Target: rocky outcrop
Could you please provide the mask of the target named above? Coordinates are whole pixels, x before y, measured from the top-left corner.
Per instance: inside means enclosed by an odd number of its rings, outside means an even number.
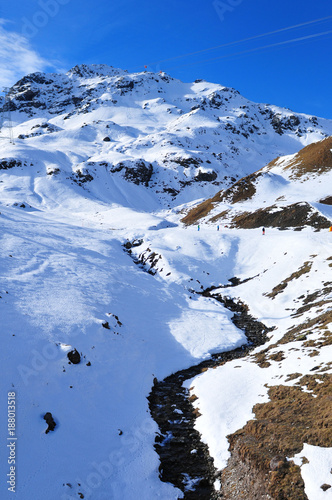
[[[197,175],[195,175],[195,181],[200,182],[212,182],[216,180],[217,178],[217,173],[213,171],[209,172],[204,172],[200,170],[199,171]]]
[[[135,161],[131,161],[121,162],[112,167],[110,170],[111,173],[120,172],[124,171],[123,175],[126,180],[133,183],[137,185],[143,185],[148,186],[150,180],[153,173],[153,166],[143,160],[139,160]]]
[[[74,350],[68,352],[67,355],[68,358],[71,363],[75,364],[79,364],[81,360],[81,357],[79,353],[76,349],[72,349]]]
[[[22,161],[18,160],[14,158],[8,158],[6,159],[2,159],[0,162],[0,170],[7,170],[16,167],[22,167],[23,165]],[[25,162],[24,165],[25,166],[26,166]]]
[[[48,424],[48,428],[45,431],[46,435],[49,431],[54,431],[56,424],[56,423],[53,418],[52,413],[48,412],[43,417],[47,424]]]
[[[266,208],[262,208],[251,213],[247,212],[242,213],[233,217],[232,222],[235,227],[249,229],[264,227],[270,227],[282,229],[284,230],[290,228],[301,230],[306,226],[310,226],[318,230],[327,228],[331,226],[331,221],[323,216],[308,203],[304,202],[299,202],[287,206],[279,207],[275,205]]]

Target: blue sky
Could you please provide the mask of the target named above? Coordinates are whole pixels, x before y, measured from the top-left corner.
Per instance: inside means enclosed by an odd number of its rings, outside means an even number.
[[[14,0],[0,3],[0,85],[10,85],[23,75],[32,71],[44,71],[67,70],[79,63],[103,63],[133,71],[144,70],[144,65],[155,71],[164,70],[172,76],[187,82],[200,78],[234,87],[250,100],[288,107],[297,112],[303,112],[332,119],[331,86],[332,77],[331,52],[332,28],[332,18],[212,50],[207,49],[268,33],[288,27],[332,16],[332,6],[330,0],[311,1],[280,0],[275,2],[263,0],[170,0],[166,2],[141,0],[101,0],[93,2],[85,0]],[[289,41],[302,38],[295,42]]]

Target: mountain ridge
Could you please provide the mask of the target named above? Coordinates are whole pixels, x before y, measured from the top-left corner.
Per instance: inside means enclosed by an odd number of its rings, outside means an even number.
[[[103,169],[121,183],[125,180],[146,186],[159,204],[168,207],[191,201],[196,198],[210,196],[220,187],[228,187],[240,178],[261,168],[277,156],[294,153],[304,146],[332,134],[332,121],[290,111],[284,108],[250,102],[233,89],[199,80],[192,83],[183,83],[163,73],[131,73],[103,65],[79,65],[64,74],[35,73],[23,78],[10,89],[8,96],[16,144],[25,156],[44,156],[51,144],[62,152],[62,160],[58,159],[58,169],[86,184],[85,189]],[[51,158],[43,163],[53,163]]]

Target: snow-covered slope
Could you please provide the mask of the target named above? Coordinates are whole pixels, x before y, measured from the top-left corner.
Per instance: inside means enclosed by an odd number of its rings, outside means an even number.
[[[1,242],[0,281],[2,395],[1,434],[13,447],[1,446],[0,477],[10,479],[8,457],[13,451],[15,459],[13,479],[18,500],[63,500],[85,498],[96,500],[180,499],[202,479],[179,472],[181,489],[159,480],[159,459],[153,445],[158,429],[150,414],[147,398],[154,384],[170,374],[209,359],[213,353],[235,349],[247,342],[244,332],[232,323],[232,313],[218,300],[222,294],[245,303],[254,317],[273,328],[268,343],[244,358],[207,371],[187,385],[194,386],[201,415],[196,422],[219,469],[225,466],[230,455],[226,435],[244,426],[253,415],[252,405],[275,398],[264,385],[289,387],[317,401],[318,427],[330,429],[325,398],[331,385],[331,233],[323,226],[303,225],[302,231],[281,231],[271,224],[263,237],[260,228],[244,229],[239,226],[208,221],[223,209],[219,206],[197,226],[182,224],[183,205],[227,187],[229,196],[237,190],[235,180],[262,168],[260,177],[254,176],[255,194],[237,204],[218,199],[227,209],[253,212],[280,202],[286,206],[306,201],[330,222],[330,163],[317,151],[330,150],[328,138],[309,154],[327,169],[293,179],[300,169],[302,156],[294,155],[303,146],[331,134],[331,123],[270,106],[252,104],[231,89],[204,82],[184,84],[162,74],[141,73],[133,75],[104,66],[80,66],[63,75],[29,75],[11,89],[15,145],[2,137],[0,165]],[[320,483],[331,458],[330,436],[317,433],[316,438],[297,436],[295,448],[285,448],[289,462],[305,455],[310,463],[302,466],[309,500],[324,498]],[[7,432],[6,393],[15,394],[17,422],[14,436]],[[323,453],[320,447],[325,447],[321,477],[312,480],[312,466]],[[44,417],[50,411],[57,426],[47,434]],[[2,482],[0,498],[11,498],[10,483]],[[217,176],[211,181],[194,179],[199,174],[214,171]],[[263,167],[279,153],[293,155]],[[69,353],[78,350],[80,363],[70,362]],[[311,387],[316,378],[326,392]],[[218,480],[215,495],[220,496]]]

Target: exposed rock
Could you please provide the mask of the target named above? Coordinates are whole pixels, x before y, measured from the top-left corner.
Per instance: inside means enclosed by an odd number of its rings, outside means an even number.
[[[42,135],[46,133],[52,133],[57,132],[61,130],[61,128],[55,125],[48,123],[44,123],[40,125],[36,125],[31,128],[31,130],[35,130],[29,134],[20,134],[17,139],[24,139],[32,137],[34,137]]]
[[[287,462],[286,457],[279,455],[277,455],[271,459],[270,464],[270,470],[273,471],[279,470],[283,468]]]
[[[123,245],[126,250],[130,250],[131,248],[139,246],[143,243],[143,239],[135,239],[131,241],[128,240],[124,245]]]
[[[300,124],[300,120],[298,116],[292,115],[287,117],[287,116],[282,117],[280,114],[274,114],[272,111],[271,114],[272,115],[271,124],[272,126],[279,135],[282,135],[285,131],[290,130],[295,130]]]
[[[28,89],[16,96],[16,99],[19,101],[33,101],[35,97],[39,96],[40,92],[38,90],[36,91],[30,90],[32,89]]]
[[[16,167],[22,167],[23,163],[19,160],[15,159],[8,158],[10,159],[4,159],[0,161],[0,170],[4,170],[9,169]]]
[[[190,157],[177,157],[179,156],[169,159],[174,163],[178,164],[185,168],[194,167],[198,167],[202,162],[203,161],[198,158]]]
[[[67,356],[70,362],[74,364],[79,364],[81,359],[79,352],[75,349],[67,353]]]
[[[51,85],[49,84],[54,83],[53,79],[49,78],[46,77],[49,76],[44,73],[39,72],[35,72],[25,76],[21,79],[13,86],[13,90],[15,90],[28,84],[34,83],[46,85]]]
[[[54,429],[56,425],[56,423],[53,418],[52,413],[48,412],[43,417],[46,422],[48,425],[48,427],[45,432],[46,434],[50,431],[54,431]]]
[[[134,81],[130,79],[127,77],[122,76],[117,80],[116,85],[116,87],[121,90],[121,95],[123,95],[134,88]]]
[[[262,208],[250,213],[245,212],[232,218],[233,224],[237,227],[246,229],[250,229],[262,227],[273,227],[281,229],[296,228],[301,229],[305,226],[309,226],[313,227],[317,230],[327,228],[331,226],[331,222],[312,207],[309,203],[304,202],[301,202],[282,207],[278,207],[274,205],[266,208]]]
[[[319,200],[319,204],[320,203],[328,205],[332,205],[332,196],[329,196],[323,199]]]
[[[131,161],[121,162],[111,169],[111,172],[118,172],[124,170],[124,178],[128,181],[132,182],[137,185],[144,184],[142,185],[148,186],[150,180],[153,172],[153,168],[151,164],[148,163],[143,160],[136,161]]]
[[[88,182],[90,182],[94,179],[92,175],[88,172],[84,173],[80,170],[77,170],[73,175],[71,178],[75,182],[79,185],[81,186],[84,184]]]
[[[228,461],[227,466],[221,473],[220,481],[222,486],[221,491],[223,500],[273,500],[267,490],[266,477],[266,473],[253,468],[248,460],[240,458],[237,448],[235,447]]]
[[[195,175],[195,181],[202,182],[210,182],[214,181],[217,177],[217,173],[213,171],[211,172],[202,172],[200,169],[197,175]]]

